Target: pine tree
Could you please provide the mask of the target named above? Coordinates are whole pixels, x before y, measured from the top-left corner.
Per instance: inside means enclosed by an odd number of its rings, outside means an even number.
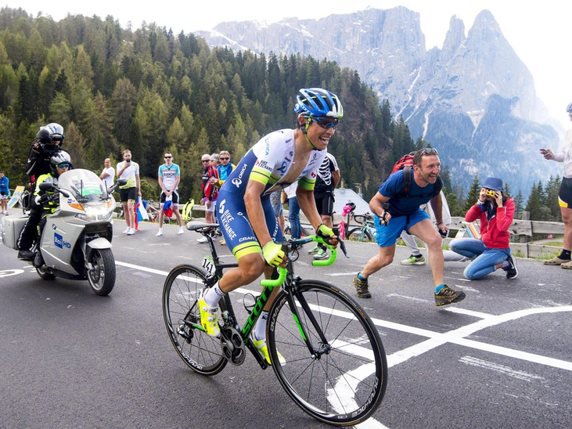
[[[464,208],[464,212],[467,212],[476,202],[479,199],[481,187],[479,181],[478,175],[475,175],[471,184],[469,191],[465,200]]]

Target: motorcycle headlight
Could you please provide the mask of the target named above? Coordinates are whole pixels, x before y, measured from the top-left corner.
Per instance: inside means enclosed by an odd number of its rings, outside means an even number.
[[[76,218],[88,221],[110,221],[113,214],[113,210],[107,205],[103,205],[91,206],[87,205],[83,207],[84,213],[76,214]]]

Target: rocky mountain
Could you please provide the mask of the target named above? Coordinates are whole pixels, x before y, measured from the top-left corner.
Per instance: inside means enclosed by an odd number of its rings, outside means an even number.
[[[439,150],[443,162],[459,185],[466,188],[476,173],[482,179],[488,175],[499,176],[509,183],[513,194],[521,191],[527,196],[534,181],[547,179],[550,173],[538,154],[539,147],[557,146],[558,134],[550,125],[545,125],[547,118],[546,109],[536,95],[532,76],[503,35],[492,14],[487,9],[480,13],[466,35],[463,21],[455,17],[451,18],[448,32],[442,48],[426,49],[418,13],[402,6],[387,10],[369,9],[351,14],[334,15],[317,20],[286,19],[274,24],[264,26],[254,22],[228,22],[219,24],[214,31],[200,33],[211,46],[225,46],[235,49],[247,49],[260,53],[299,54],[337,61],[340,65],[357,70],[363,80],[377,92],[381,100],[387,99],[396,115],[401,115],[408,123],[413,139],[421,137]]]

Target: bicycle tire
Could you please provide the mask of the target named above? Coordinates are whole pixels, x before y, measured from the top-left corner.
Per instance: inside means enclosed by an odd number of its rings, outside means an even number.
[[[369,231],[360,227],[356,228],[353,228],[347,235],[347,240],[354,241],[364,242],[368,242],[372,241],[372,237]]]
[[[325,282],[302,279],[296,289],[296,306],[299,312],[299,322],[305,329],[315,348],[320,344],[320,340],[306,313],[300,304],[299,295],[307,301],[314,316],[332,349],[318,357],[312,356],[303,340],[299,328],[291,311],[286,292],[281,292],[270,310],[267,331],[268,346],[273,364],[273,369],[281,385],[298,406],[319,421],[340,426],[356,425],[370,417],[381,403],[386,390],[388,369],[384,348],[376,327],[361,307],[343,291]],[[278,349],[286,363],[280,363]]]
[[[198,298],[206,283],[206,275],[202,269],[189,265],[179,265],[172,269],[165,280],[162,299],[163,315],[165,325],[171,342],[177,353],[187,366],[199,374],[211,376],[216,374],[223,370],[228,361],[224,356],[222,350],[221,339],[209,336],[203,330],[191,328],[190,323],[201,325],[199,310],[196,304]]]

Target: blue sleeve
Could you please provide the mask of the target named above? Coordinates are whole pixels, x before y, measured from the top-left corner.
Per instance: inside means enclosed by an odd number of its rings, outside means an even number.
[[[386,181],[382,183],[378,191],[382,195],[390,198],[396,195],[400,192],[404,185],[403,180],[403,169],[390,175]]]

